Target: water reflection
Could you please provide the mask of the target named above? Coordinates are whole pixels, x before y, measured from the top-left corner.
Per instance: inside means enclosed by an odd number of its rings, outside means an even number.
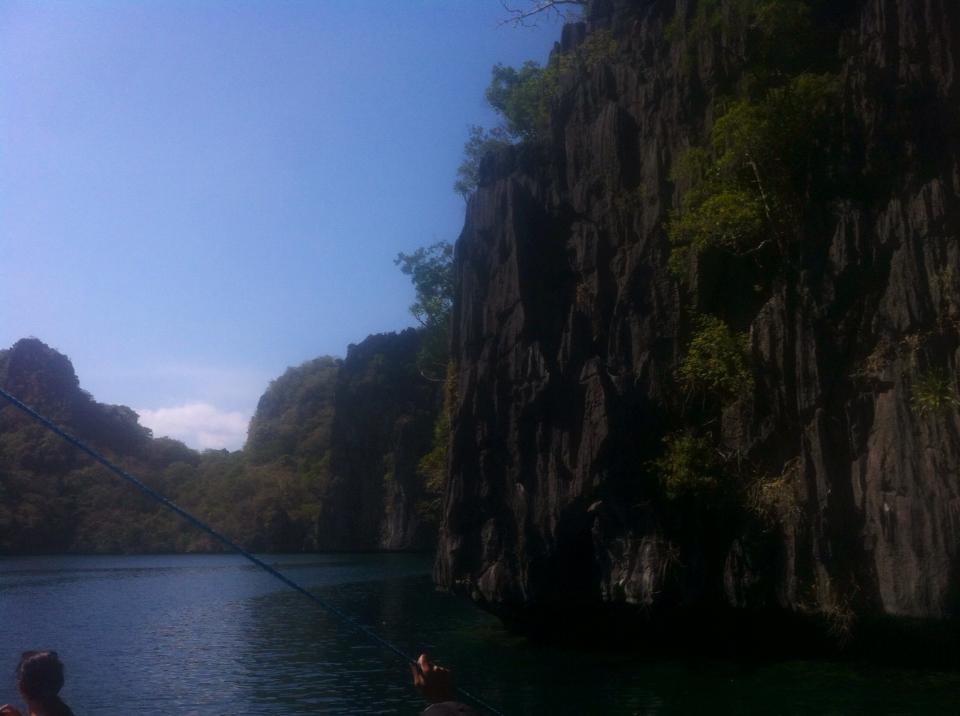
[[[396,656],[369,642],[349,627],[324,613],[296,594],[283,594],[247,601],[246,622],[249,628],[244,662],[247,666],[246,682],[250,685],[249,702],[269,712],[278,705],[283,713],[354,713],[358,714],[415,713],[422,704],[408,685],[406,667]],[[312,588],[322,597],[391,641],[398,636],[396,625],[402,621],[409,590],[403,587],[409,580],[400,578],[378,582],[375,590],[368,583],[340,585],[336,590],[321,586]]]
[[[0,560],[0,703],[16,699],[11,671],[24,648],[57,648],[68,669],[65,697],[80,713],[117,714],[195,713],[200,714],[416,714],[423,705],[408,684],[407,668],[394,654],[368,642],[306,600],[234,558],[225,556],[86,557]],[[410,654],[429,649],[440,660],[455,666],[462,684],[510,714],[686,714],[713,713],[843,714],[944,713],[955,709],[960,680],[957,674],[824,663],[784,663],[752,667],[728,663],[675,663],[606,652],[588,653],[534,646],[506,634],[495,619],[452,597],[435,592],[428,578],[429,559],[402,555],[327,555],[271,558],[284,571]]]

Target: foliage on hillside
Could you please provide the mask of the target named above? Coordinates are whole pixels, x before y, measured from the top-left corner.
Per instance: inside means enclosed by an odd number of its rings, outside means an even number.
[[[330,424],[333,418],[336,378],[340,361],[329,356],[315,359],[295,368],[290,368],[280,377],[273,381],[260,399],[256,413],[250,424],[245,452],[252,464],[260,465],[286,457],[299,463],[301,467],[314,468],[329,448]]]
[[[691,73],[700,53],[710,46],[722,52],[726,75],[701,137],[676,156],[671,175],[679,199],[665,229],[671,248],[669,265],[690,300],[676,383],[683,395],[676,419],[682,429],[664,443],[663,457],[653,465],[669,496],[678,494],[677,486],[697,484],[694,474],[699,469],[703,484],[714,484],[721,473],[737,474],[740,464],[717,470],[720,437],[714,431],[720,412],[739,400],[750,400],[754,380],[747,335],[735,333],[730,326],[748,327],[751,319],[748,296],[761,300],[776,282],[789,282],[802,253],[801,239],[812,207],[842,190],[842,147],[837,136],[842,123],[836,44],[829,21],[816,16],[830,11],[829,5],[817,0],[697,0],[671,20],[666,35],[684,52]],[[691,278],[715,271],[731,299],[709,301],[711,315],[700,313]]]
[[[453,299],[453,246],[447,242],[437,242],[431,245],[419,248],[411,254],[399,253],[394,262],[404,274],[409,276],[414,287],[416,299],[409,309],[411,314],[421,326],[421,347],[417,360],[420,374],[431,380],[443,381],[448,360],[449,322]]]
[[[670,266],[682,276],[691,256],[713,249],[736,255],[759,254],[756,259],[780,266],[789,260],[791,248],[802,225],[804,209],[811,200],[836,190],[839,153],[837,138],[840,110],[839,80],[834,71],[835,51],[823,49],[822,38],[811,31],[816,3],[797,0],[735,0],[728,8],[747,30],[740,49],[732,54],[737,77],[731,92],[717,102],[716,115],[702,142],[690,146],[674,163],[673,177],[682,197],[667,230],[674,248]],[[731,20],[722,13],[725,5],[715,0],[701,0],[686,21],[678,14],[671,23],[670,34],[691,51],[712,34],[722,33]]]
[[[423,494],[417,505],[418,512],[425,521],[434,528],[439,527],[441,519],[442,499],[446,487],[447,477],[447,457],[451,426],[451,412],[456,401],[456,367],[451,361],[447,368],[447,374],[444,386],[444,396],[443,403],[435,421],[430,451],[421,458],[417,466],[417,472],[423,482]]]
[[[714,316],[704,315],[695,320],[695,329],[678,370],[678,379],[688,394],[718,397],[724,403],[734,399],[753,388],[753,379],[748,367],[745,355],[746,340],[744,336],[735,335],[722,320]]]
[[[421,374],[436,382],[443,381],[442,404],[436,414],[430,450],[419,460],[416,471],[421,491],[417,504],[417,512],[427,526],[435,531],[440,525],[442,499],[447,479],[447,457],[449,445],[452,407],[455,401],[456,379],[457,370],[449,355],[449,327],[454,295],[454,281],[453,246],[447,243],[439,243],[418,250],[411,255],[400,254],[396,261],[404,273],[410,276],[418,299],[410,308],[411,313],[423,327],[423,340],[418,359]]]
[[[339,360],[323,357],[291,369],[272,383],[262,398],[251,424],[247,448],[242,452],[210,451],[199,453],[172,439],[151,437],[150,431],[139,425],[136,414],[126,407],[101,405],[81,390],[69,359],[32,338],[0,353],[0,383],[172,500],[249,549],[263,551],[302,551],[316,548],[324,490],[328,479]],[[179,552],[219,550],[220,546],[122,481],[11,406],[0,407],[0,554],[71,552],[125,553],[130,552]]]
[[[491,80],[485,92],[485,100],[501,119],[500,124],[490,129],[474,125],[469,130],[469,137],[464,147],[464,157],[458,169],[454,189],[466,199],[477,187],[480,179],[480,166],[487,155],[511,144],[541,141],[549,134],[550,109],[562,94],[564,86],[570,86],[572,79],[592,71],[617,53],[619,49],[617,42],[607,30],[596,30],[588,35],[578,46],[567,52],[554,52],[545,67],[530,59],[517,68],[498,63],[491,69]]]

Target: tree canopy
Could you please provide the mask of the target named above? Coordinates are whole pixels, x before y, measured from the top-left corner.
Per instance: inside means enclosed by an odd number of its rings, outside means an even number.
[[[399,253],[394,262],[404,274],[410,276],[416,292],[416,300],[410,307],[410,312],[425,329],[446,324],[452,304],[453,288],[453,246],[447,242],[437,242],[431,245],[419,248],[411,254]]]
[[[496,149],[511,144],[511,139],[503,128],[498,127],[488,130],[478,125],[472,125],[469,129],[469,137],[464,146],[464,157],[457,171],[457,176],[453,189],[465,199],[476,189],[479,181],[479,167],[482,160],[487,154]]]
[[[564,53],[554,51],[545,66],[529,59],[517,68],[498,63],[491,69],[491,80],[485,92],[485,100],[501,119],[500,124],[489,130],[475,125],[469,128],[469,136],[464,148],[464,158],[458,169],[454,189],[466,199],[478,186],[480,163],[485,156],[497,148],[511,144],[536,141],[547,136],[550,122],[550,109],[560,92],[562,78],[592,70],[602,63],[612,60],[620,47],[608,29],[595,29],[574,48]],[[514,21],[521,24],[530,18],[543,13],[556,13],[564,15],[564,8],[583,6],[587,3],[576,0],[561,2],[544,0],[532,3],[526,11],[507,8],[514,16]]]
[[[448,327],[453,299],[454,280],[453,271],[453,246],[447,242],[437,242],[431,245],[419,248],[411,254],[399,253],[394,262],[404,274],[410,276],[415,289],[416,300],[408,309],[423,329],[423,341],[418,361],[421,374],[431,379],[442,380],[446,372],[448,357]]]

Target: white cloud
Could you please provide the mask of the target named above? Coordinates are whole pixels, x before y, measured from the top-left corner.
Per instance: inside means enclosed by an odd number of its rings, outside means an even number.
[[[193,449],[224,449],[235,450],[241,448],[246,438],[250,415],[239,411],[223,411],[208,403],[200,402],[192,402],[178,406],[153,410],[140,408],[136,410],[140,417],[140,423],[152,430],[154,435],[158,437],[164,436],[180,440]]]

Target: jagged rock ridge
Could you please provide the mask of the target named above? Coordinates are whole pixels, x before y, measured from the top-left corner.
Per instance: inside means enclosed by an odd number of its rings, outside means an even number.
[[[439,406],[439,387],[419,375],[416,362],[421,336],[412,328],[399,333],[372,335],[358,345],[351,345],[337,375],[334,414],[330,435],[329,478],[322,492],[322,508],[318,519],[319,549],[429,549],[435,542],[436,526],[426,521],[416,507],[423,494],[423,480],[418,473],[418,462],[431,449],[433,429]]]
[[[918,411],[914,396],[920,369],[942,366],[955,397],[960,301],[960,176],[957,53],[960,48],[960,5],[938,1],[868,0],[838,4],[840,76],[849,125],[842,130],[869,193],[824,204],[819,224],[805,229],[802,260],[794,283],[775,286],[748,318],[749,352],[756,373],[755,389],[722,412],[719,431],[724,447],[767,469],[772,528],[745,521],[715,524],[653,499],[644,484],[666,428],[668,405],[690,319],[687,298],[667,267],[670,247],[663,227],[676,200],[670,169],[681,149],[699,139],[721,93],[736,35],[708,36],[692,51],[671,38],[667,28],[676,13],[690,14],[691,3],[680,0],[593,2],[587,22],[565,28],[561,52],[601,29],[612,31],[621,51],[568,86],[552,112],[550,138],[544,145],[509,149],[486,162],[458,243],[452,350],[458,374],[450,454],[450,478],[435,573],[440,584],[465,590],[490,608],[523,619],[555,607],[569,613],[633,604],[646,613],[708,605],[839,615],[883,615],[944,619],[960,613],[960,416],[953,402],[948,410]],[[693,276],[691,303],[700,310],[733,298],[704,269]]]

